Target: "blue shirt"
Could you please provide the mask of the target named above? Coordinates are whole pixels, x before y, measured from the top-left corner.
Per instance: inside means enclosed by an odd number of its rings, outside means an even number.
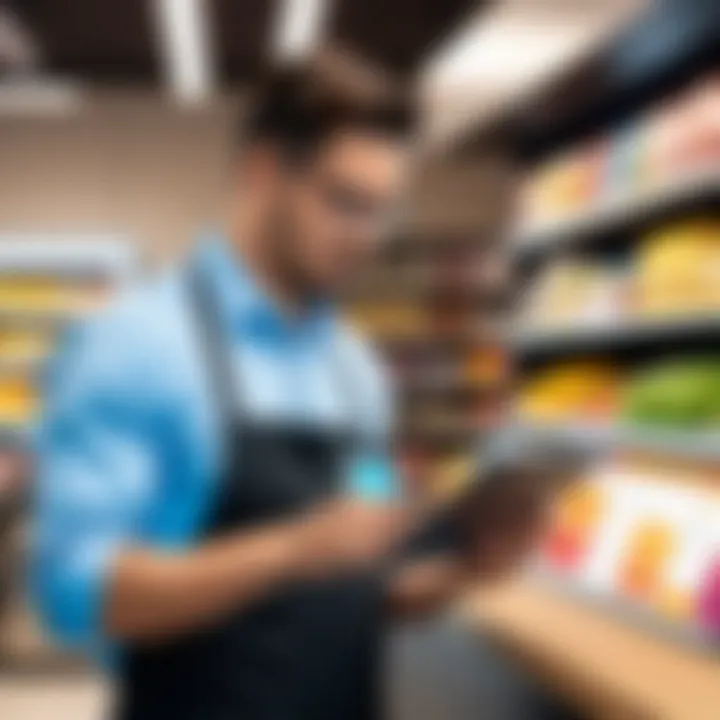
[[[187,274],[180,268],[125,294],[107,310],[73,330],[47,373],[45,411],[37,437],[38,485],[31,586],[43,619],[54,635],[68,644],[103,650],[102,607],[109,570],[118,551],[131,543],[175,550],[191,545],[201,530],[217,486],[221,463],[218,418],[208,383],[207,369],[187,304]],[[289,321],[257,285],[224,243],[216,241],[202,244],[191,259],[213,281],[230,352],[243,392],[242,411],[265,420],[289,420],[322,426],[352,426],[368,440],[368,447],[380,447],[387,435],[391,416],[389,393],[378,363],[366,344],[325,307],[315,308],[299,321]],[[356,491],[376,497],[394,494],[393,476],[382,455],[364,454],[349,466],[347,483]],[[339,360],[356,390],[351,397],[339,391],[336,365]]]

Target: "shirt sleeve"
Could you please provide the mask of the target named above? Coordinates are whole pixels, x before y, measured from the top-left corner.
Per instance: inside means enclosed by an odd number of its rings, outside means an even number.
[[[102,641],[102,608],[109,571],[119,549],[135,531],[155,480],[154,457],[144,414],[140,410],[138,387],[129,374],[128,353],[138,350],[120,329],[102,326],[77,330],[45,373],[45,411],[36,436],[37,486],[30,587],[42,619],[53,636],[66,645],[91,649]]]

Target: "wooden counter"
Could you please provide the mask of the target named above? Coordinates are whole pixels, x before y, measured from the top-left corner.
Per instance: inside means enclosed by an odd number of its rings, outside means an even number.
[[[597,720],[720,720],[720,660],[655,638],[607,616],[599,610],[526,582],[516,582],[499,588],[479,593],[469,600],[466,610],[475,624],[505,647],[533,674],[580,710]]]

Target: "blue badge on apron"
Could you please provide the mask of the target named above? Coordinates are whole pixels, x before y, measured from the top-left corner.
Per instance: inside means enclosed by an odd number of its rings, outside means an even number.
[[[399,481],[396,468],[392,460],[382,453],[367,453],[356,457],[349,465],[347,479],[347,491],[350,496],[371,502],[386,502],[398,499],[399,495]]]

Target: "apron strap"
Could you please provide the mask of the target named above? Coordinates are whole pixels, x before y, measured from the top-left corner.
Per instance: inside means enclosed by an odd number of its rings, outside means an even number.
[[[362,387],[358,380],[358,374],[349,355],[347,346],[340,342],[340,332],[334,334],[330,342],[331,362],[331,369],[336,390],[339,394],[342,408],[346,415],[350,446],[359,451],[364,448],[369,449],[372,439],[368,419],[363,412],[363,407],[366,403],[366,396],[362,391]]]
[[[241,374],[237,372],[229,345],[217,295],[211,282],[200,266],[193,264],[187,269],[188,298],[201,353],[213,404],[217,412],[221,428],[228,429],[237,425],[238,418],[241,421],[245,395]],[[347,417],[348,432],[355,443],[368,432],[363,432],[362,397],[358,391],[357,373],[353,372],[347,357],[347,353],[343,353],[338,332],[329,339],[330,365],[334,383]]]
[[[241,381],[233,363],[233,359],[227,343],[227,331],[224,327],[217,297],[208,279],[198,266],[192,264],[186,273],[189,304],[200,352],[201,368],[206,370],[205,374],[213,406],[217,413],[219,425],[225,439],[229,434],[229,429],[233,427],[240,415],[238,411],[242,408],[244,395]]]

